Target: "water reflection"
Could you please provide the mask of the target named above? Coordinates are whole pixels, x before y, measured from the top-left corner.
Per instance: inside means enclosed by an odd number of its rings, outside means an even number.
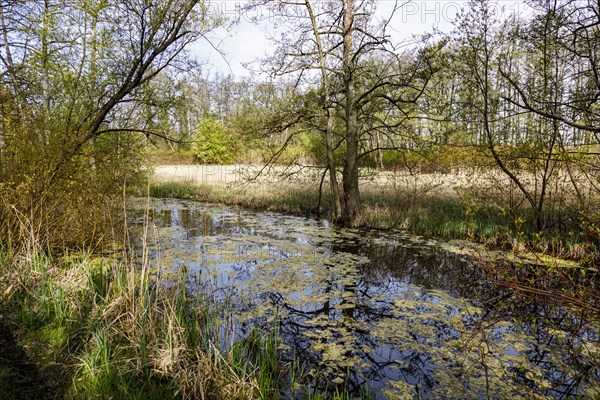
[[[345,386],[355,390],[366,384],[374,389],[378,397],[423,398],[538,398],[567,396],[585,388],[585,382],[577,379],[577,371],[565,371],[561,360],[549,354],[548,347],[553,341],[528,325],[480,319],[507,295],[487,284],[483,270],[475,260],[457,251],[445,250],[433,243],[398,233],[335,229],[324,221],[270,213],[257,213],[220,206],[170,200],[153,200],[152,215],[155,224],[153,266],[168,281],[170,273],[186,270],[190,295],[209,285],[224,300],[232,301],[239,335],[245,335],[254,325],[263,327],[277,321],[285,349],[282,356],[306,362],[313,372],[313,384],[321,389]],[[541,306],[528,304],[528,312],[549,316],[557,310],[530,309]]]

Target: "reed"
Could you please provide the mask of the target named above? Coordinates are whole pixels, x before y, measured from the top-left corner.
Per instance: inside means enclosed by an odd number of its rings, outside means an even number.
[[[186,276],[182,275],[167,282],[151,271],[144,257],[134,262],[122,257],[102,258],[81,252],[71,252],[55,257],[31,248],[29,252],[6,250],[0,252],[0,294],[2,323],[10,328],[18,339],[13,347],[25,350],[27,359],[33,360],[39,371],[39,381],[25,383],[46,388],[38,397],[76,399],[110,398],[129,399],[277,399],[283,397],[298,398],[309,392],[310,379],[302,370],[281,359],[277,329],[254,329],[244,337],[233,335],[231,303],[230,299],[217,299],[209,288],[191,296],[186,290]],[[15,378],[11,364],[4,364],[0,359],[0,393],[9,398],[16,393],[11,383]]]
[[[538,233],[534,232],[531,225],[510,215],[502,205],[502,199],[491,198],[485,201],[470,195],[456,196],[429,190],[418,190],[409,185],[392,189],[365,186],[361,193],[363,208],[357,222],[358,227],[380,229],[399,229],[417,235],[448,240],[467,240],[505,249],[536,251],[564,258],[581,259],[596,251],[586,240],[576,226],[559,232],[552,231]],[[183,181],[152,181],[149,192],[152,197],[177,198],[244,207],[256,210],[276,211],[308,216],[327,216],[331,209],[328,192],[324,190],[319,203],[319,191],[314,185],[295,183],[283,185],[272,185],[261,183],[233,186],[214,184],[199,184]],[[553,216],[559,220],[567,217]]]

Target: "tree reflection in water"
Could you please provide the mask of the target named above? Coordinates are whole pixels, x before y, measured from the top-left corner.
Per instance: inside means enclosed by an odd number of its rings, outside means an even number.
[[[155,266],[168,281],[168,272],[185,268],[189,277],[188,287],[192,295],[209,282],[212,289],[226,294],[214,297],[231,302],[238,324],[237,333],[242,337],[254,327],[266,327],[277,322],[282,348],[282,357],[302,361],[311,371],[314,387],[332,390],[342,387],[356,391],[369,385],[380,397],[409,396],[427,398],[560,398],[578,393],[592,396],[599,380],[597,335],[570,311],[539,302],[517,302],[510,291],[495,286],[486,281],[485,270],[477,261],[459,251],[450,251],[428,241],[396,233],[334,229],[322,221],[269,213],[257,213],[217,206],[170,200],[156,200],[154,204],[156,231]],[[512,321],[507,316],[531,316]],[[557,347],[569,348],[568,352],[556,352]]]

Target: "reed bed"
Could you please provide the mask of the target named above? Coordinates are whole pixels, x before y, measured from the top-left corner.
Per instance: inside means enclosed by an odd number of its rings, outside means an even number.
[[[129,399],[267,399],[293,398],[320,399],[327,395],[311,390],[310,380],[299,363],[282,360],[277,327],[256,328],[244,337],[235,336],[230,299],[217,298],[209,286],[190,292],[186,275],[165,278],[151,268],[146,234],[141,238],[142,248],[108,256],[100,256],[80,251],[66,251],[60,255],[48,255],[34,240],[18,249],[4,248],[0,250],[0,326],[15,338],[9,345],[20,352],[19,360],[8,360],[0,351],[0,394],[4,398]],[[22,361],[27,364],[28,378],[14,364]],[[335,393],[336,398],[351,398],[346,391]]]
[[[408,185],[385,188],[365,185],[361,193],[363,207],[357,222],[358,227],[389,230],[396,229],[418,235],[446,240],[466,240],[483,244],[491,247],[520,252],[536,252],[561,258],[581,260],[592,255],[597,251],[576,225],[559,231],[537,232],[522,218],[517,218],[504,207],[501,195],[490,195],[484,200],[481,194],[461,189],[458,196],[443,191]],[[325,189],[320,197],[318,188],[313,184],[294,182],[283,184],[251,183],[240,185],[230,185],[212,184],[181,180],[154,180],[150,182],[149,194],[153,197],[177,198],[245,207],[250,209],[283,212],[307,216],[327,217],[331,208],[329,193]]]

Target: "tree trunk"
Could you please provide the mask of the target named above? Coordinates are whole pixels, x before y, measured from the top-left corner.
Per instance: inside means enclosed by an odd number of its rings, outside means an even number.
[[[315,14],[309,0],[305,0],[305,4],[310,17],[314,36],[316,41],[319,58],[321,74],[321,94],[323,103],[326,108],[327,116],[325,139],[326,148],[327,166],[329,173],[333,208],[331,217],[334,222],[342,220],[342,204],[337,177],[336,165],[333,153],[333,131],[335,116],[335,108],[330,105],[329,90],[329,83],[328,72],[326,66],[325,56]]]
[[[354,13],[352,0],[344,0],[343,21],[343,69],[344,79],[345,101],[346,141],[347,146],[345,162],[343,172],[343,209],[342,218],[345,225],[351,226],[355,225],[360,211],[360,197],[358,181],[358,154],[359,146],[355,100],[354,85],[353,31]]]
[[[44,11],[42,24],[41,47],[42,96],[43,106],[43,127],[41,141],[42,144],[47,145],[49,140],[50,131],[49,127],[50,117],[50,78],[49,74],[50,54],[50,39],[49,35],[51,22],[50,21],[52,11],[48,0],[44,0]]]
[[[377,152],[376,150],[377,161],[377,165],[380,170],[384,170],[385,166],[384,165],[383,158],[383,154],[381,142],[381,135],[379,131],[376,131],[375,134]]]
[[[330,182],[330,186],[332,198],[333,209],[331,218],[335,221],[340,221],[342,218],[342,204],[337,177],[337,174],[335,160],[333,153],[333,138],[334,112],[334,108],[328,106],[327,111],[326,143],[327,159],[327,167],[329,171]]]

